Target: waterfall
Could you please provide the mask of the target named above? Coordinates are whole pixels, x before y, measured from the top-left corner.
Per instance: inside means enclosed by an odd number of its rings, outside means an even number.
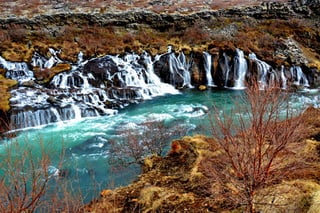
[[[294,79],[294,83],[295,85],[300,86],[308,87],[310,86],[308,81],[300,66],[294,66],[290,68],[291,75]]]
[[[271,66],[265,62],[260,60],[256,57],[255,53],[250,53],[249,55],[249,59],[255,62],[257,66],[258,76],[258,81],[259,87],[261,90],[265,89],[268,85],[268,80],[270,81],[269,84],[272,85],[275,83],[276,79],[275,75]],[[268,77],[268,73],[271,73],[269,79],[267,79]]]
[[[226,88],[228,87],[229,75],[230,70],[229,61],[228,57],[224,51],[223,53],[219,59],[219,62],[218,62],[220,70],[221,70],[222,79],[223,83],[222,81],[224,87]]]
[[[183,83],[182,87],[194,88],[193,87],[191,83],[191,77],[189,71],[190,73],[191,66],[191,62],[187,62],[186,58],[183,52],[180,52],[177,58],[174,52],[169,52],[169,70],[173,77],[174,82],[171,83],[174,85],[175,85],[175,75],[183,79]]]
[[[56,64],[64,62],[58,57],[57,53],[58,55],[60,52],[61,51],[57,51],[52,48],[49,48],[49,51],[51,55],[49,59],[48,59],[45,57],[36,52],[33,55],[33,56],[31,60],[31,65],[34,67],[40,67],[38,68],[43,69],[45,68],[49,69],[56,65]]]
[[[88,81],[90,79],[94,79],[94,78],[91,74],[85,75],[78,70],[75,71],[73,71],[66,73],[60,73],[55,76],[54,77],[51,82],[50,84],[54,86],[53,87],[62,89],[79,88],[83,90],[85,90],[91,88],[91,86]]]
[[[50,51],[51,57],[45,62],[44,66],[45,68],[49,68],[49,69],[51,68],[58,63],[60,63],[63,61],[56,55],[60,53],[60,51],[57,51],[52,48],[49,48],[49,53]]]
[[[22,82],[29,81],[34,79],[34,75],[32,71],[30,70],[29,69],[27,63],[23,62],[11,62],[7,61],[3,58],[0,55],[0,68],[2,68],[6,70],[6,78],[16,80],[21,83]]]
[[[150,99],[153,97],[166,94],[177,94],[178,92],[174,87],[166,83],[162,83],[159,77],[154,73],[153,64],[151,57],[148,53],[144,52],[141,56],[134,54],[127,54],[123,60],[118,57],[111,57],[115,63],[120,69],[117,74],[117,78],[119,79],[122,84],[124,88],[131,87],[136,88],[136,92],[141,95],[141,99]],[[113,81],[112,76],[108,75],[111,76],[109,80]],[[143,62],[143,64],[139,63]]]
[[[84,61],[83,56],[83,52],[80,51],[78,54],[78,58],[77,56],[78,59],[77,64],[79,65],[83,63]]]
[[[12,97],[10,100],[12,112],[11,119],[12,126],[16,129],[39,126],[56,122],[61,122],[69,120],[78,120],[85,117],[93,117],[105,115],[112,115],[116,114],[118,108],[122,108],[131,103],[135,103],[161,95],[168,94],[180,94],[172,85],[161,82],[160,78],[154,73],[152,57],[146,52],[141,55],[133,54],[128,54],[122,57],[116,56],[107,56],[99,58],[94,58],[88,61],[84,61],[82,53],[78,54],[78,62],[72,65],[72,69],[55,75],[49,83],[45,85],[40,85],[35,82],[33,87],[19,87],[11,90]],[[51,57],[48,59],[35,52],[32,62],[32,66],[47,68],[61,62],[57,56],[57,52],[51,49]],[[15,72],[22,67],[24,71],[28,71],[27,64],[6,62],[3,58],[0,62],[5,69],[9,69]]]
[[[146,67],[146,79],[148,84],[153,85],[152,88],[153,91],[152,92],[153,95],[157,95],[174,94],[179,94],[179,93],[172,85],[161,82],[160,78],[154,73],[154,69],[152,60],[150,55],[146,52],[144,52],[142,56],[144,63]]]
[[[247,70],[247,63],[244,57],[244,54],[242,50],[238,49],[236,49],[236,54],[233,60],[233,64],[234,80],[235,81],[234,84],[233,89],[245,89],[245,78]]]
[[[284,67],[282,64],[281,69],[281,75],[280,73],[281,81],[282,89],[287,89],[287,79],[284,72]]]
[[[204,58],[204,68],[206,73],[207,83],[208,86],[215,86],[214,82],[213,81],[211,72],[212,66],[212,58],[211,54],[207,53],[208,52],[203,52]]]

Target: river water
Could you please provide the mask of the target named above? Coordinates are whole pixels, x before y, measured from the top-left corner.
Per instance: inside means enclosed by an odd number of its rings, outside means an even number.
[[[234,99],[242,95],[244,91],[238,90],[209,90],[201,92],[194,89],[188,89],[180,92],[180,94],[156,97],[138,104],[133,104],[121,110],[116,115],[90,118],[82,118],[19,131],[16,138],[1,141],[0,152],[2,160],[7,158],[7,149],[13,147],[12,155],[18,158],[21,157],[21,150],[28,148],[31,152],[33,158],[37,158],[44,153],[48,154],[50,158],[49,172],[54,176],[57,171],[65,171],[65,177],[59,179],[67,181],[72,185],[72,189],[79,193],[79,189],[83,194],[84,202],[88,202],[98,195],[102,189],[115,187],[128,184],[135,179],[140,172],[139,166],[135,165],[128,168],[119,168],[110,164],[109,154],[110,140],[120,140],[124,136],[119,134],[133,129],[137,129],[141,128],[141,124],[150,121],[162,121],[166,123],[168,128],[178,125],[182,126],[186,130],[185,134],[191,135],[200,133],[205,134],[208,132],[208,111],[214,104],[219,110],[227,111],[234,107]],[[319,94],[317,90],[297,93],[291,95],[290,104],[293,109],[300,110],[308,106],[313,106],[318,107],[319,101]],[[2,167],[2,174],[6,172]],[[51,184],[57,184],[53,180]],[[15,154],[15,149],[19,150]]]

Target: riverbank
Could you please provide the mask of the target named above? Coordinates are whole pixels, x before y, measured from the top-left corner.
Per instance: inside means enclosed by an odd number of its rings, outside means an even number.
[[[147,157],[144,162],[143,173],[130,185],[112,190],[105,189],[101,192],[100,197],[85,207],[85,212],[102,212],[106,211],[119,212],[151,212],[155,211],[166,212],[226,212],[243,211],[243,206],[239,203],[234,203],[237,190],[231,186],[235,182],[230,182],[231,192],[222,192],[217,183],[220,180],[213,180],[208,169],[210,170],[208,158],[221,155],[221,150],[216,150],[212,147],[216,143],[214,139],[204,136],[199,135],[191,137],[184,137],[181,139],[173,141],[168,155],[164,157]],[[288,168],[291,172],[282,177],[282,181],[278,182],[270,183],[259,190],[256,195],[256,210],[267,212],[280,212],[286,210],[302,212],[316,212],[319,207],[319,197],[320,187],[318,179],[320,172],[319,161],[319,131],[320,111],[317,109],[309,108],[303,115],[303,123],[305,130],[305,134],[302,140],[288,145],[288,152],[296,153],[282,163],[290,165],[293,161],[296,169]],[[308,166],[303,168],[299,166],[303,162]],[[259,206],[259,200],[263,201]]]

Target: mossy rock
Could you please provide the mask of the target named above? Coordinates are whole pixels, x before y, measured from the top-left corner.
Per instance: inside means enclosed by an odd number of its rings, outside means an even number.
[[[66,63],[60,63],[62,64],[57,64],[57,65],[49,69],[45,68],[46,69],[41,69],[38,67],[34,67],[34,73],[36,78],[38,82],[39,83],[43,84],[44,83],[48,83],[52,78],[53,77],[57,74],[62,72],[67,71],[71,69],[71,65]]]

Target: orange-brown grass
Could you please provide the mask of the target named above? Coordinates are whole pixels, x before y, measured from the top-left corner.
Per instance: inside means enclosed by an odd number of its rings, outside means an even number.
[[[6,111],[10,109],[9,100],[11,96],[9,92],[8,91],[9,88],[17,84],[17,82],[13,80],[9,79],[6,79],[1,73],[0,76],[0,95],[1,93],[0,100],[0,110],[5,112]],[[1,68],[0,70],[1,72]]]
[[[48,68],[40,69],[39,67],[35,67],[34,69],[34,73],[37,80],[42,83],[46,83],[50,81],[53,76],[61,72],[63,72],[71,69],[71,65],[69,64],[57,64],[57,65],[49,69]]]

